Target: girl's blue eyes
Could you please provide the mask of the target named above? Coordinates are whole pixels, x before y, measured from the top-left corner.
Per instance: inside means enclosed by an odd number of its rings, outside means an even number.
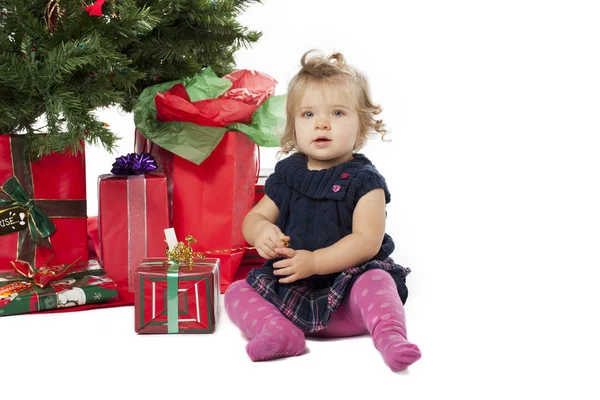
[[[311,112],[309,111],[305,111],[307,112],[302,113],[302,116],[308,118],[309,118],[315,115]],[[342,116],[346,114],[343,111],[339,110],[335,110],[333,114],[336,116]]]

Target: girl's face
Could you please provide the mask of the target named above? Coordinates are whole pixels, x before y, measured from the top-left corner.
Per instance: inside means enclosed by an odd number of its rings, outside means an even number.
[[[359,134],[359,120],[358,115],[344,91],[335,86],[326,86],[323,90],[313,85],[308,85],[296,111],[295,122],[296,139],[298,150],[308,157],[309,169],[324,169],[352,160],[352,153]]]

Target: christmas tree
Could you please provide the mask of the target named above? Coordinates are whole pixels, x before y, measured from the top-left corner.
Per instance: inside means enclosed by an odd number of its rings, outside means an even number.
[[[119,105],[129,113],[141,92],[148,86],[189,76],[209,66],[220,76],[232,71],[234,64],[233,54],[241,47],[247,47],[259,39],[262,33],[249,30],[235,20],[254,0],[101,0],[85,3],[81,0],[0,0],[0,134],[26,133],[27,137],[27,154],[33,157],[67,149],[80,152],[83,143],[101,144],[110,152],[117,138],[105,121],[98,121],[92,111],[98,108]],[[45,125],[38,126],[41,115]]]

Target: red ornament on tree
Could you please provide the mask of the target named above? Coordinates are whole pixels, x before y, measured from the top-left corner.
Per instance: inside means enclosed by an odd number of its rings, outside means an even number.
[[[51,33],[55,31],[56,26],[58,17],[61,13],[61,9],[60,9],[58,0],[53,0],[48,3],[44,13],[44,19],[48,28]],[[64,9],[62,13],[64,16]]]
[[[102,16],[102,7],[105,2],[105,0],[98,0],[93,4],[91,5],[86,7],[85,9],[91,17],[92,16]]]

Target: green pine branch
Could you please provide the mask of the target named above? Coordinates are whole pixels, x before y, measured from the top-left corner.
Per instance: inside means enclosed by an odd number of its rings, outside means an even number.
[[[0,117],[0,133],[23,133],[27,135],[27,152],[33,158],[55,151],[81,151],[85,143],[104,146],[108,151],[112,150],[118,138],[103,121],[99,121],[93,112],[96,108],[117,105],[130,112],[139,95],[146,87],[161,82],[179,79],[195,74],[210,65],[219,76],[228,73],[235,67],[234,52],[243,47],[248,47],[259,40],[261,34],[240,25],[236,18],[253,3],[262,3],[254,0],[108,0],[102,7],[103,17],[92,17],[83,9],[81,0],[0,0]],[[57,10],[49,16],[48,9]]]

